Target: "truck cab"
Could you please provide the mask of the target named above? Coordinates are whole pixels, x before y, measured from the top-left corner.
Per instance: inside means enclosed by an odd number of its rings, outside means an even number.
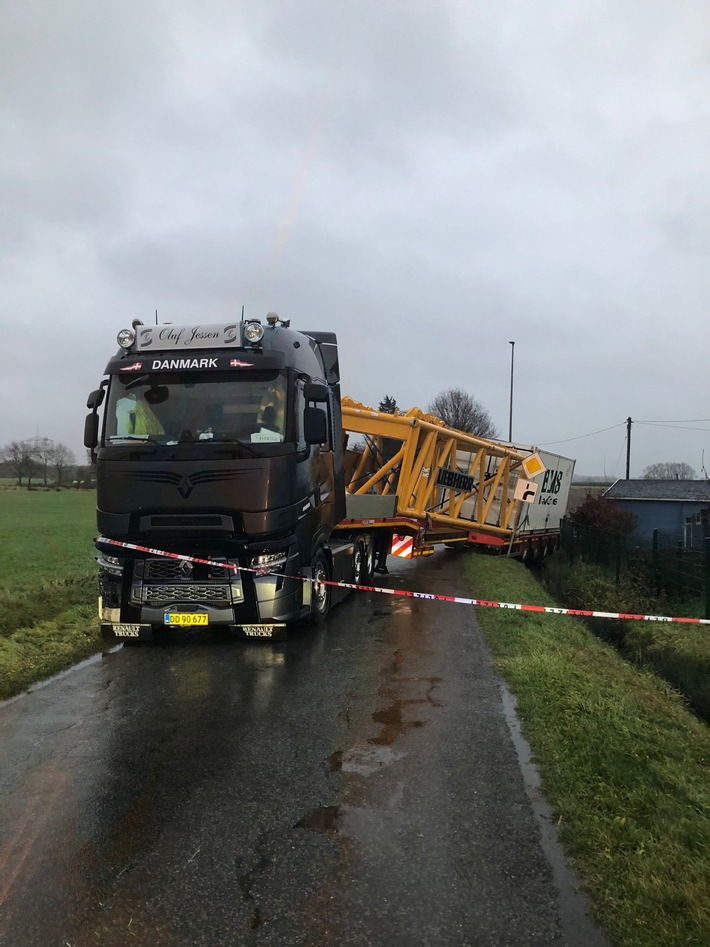
[[[109,360],[101,386],[89,396],[84,439],[97,465],[97,539],[102,632],[107,639],[150,638],[159,627],[189,625],[225,625],[252,636],[276,637],[287,623],[303,616],[322,619],[329,603],[330,591],[311,576],[327,580],[334,573],[329,534],[345,513],[337,340],[333,333],[296,331],[272,313],[263,325],[258,319],[222,324],[133,326],[118,333],[119,352]]]

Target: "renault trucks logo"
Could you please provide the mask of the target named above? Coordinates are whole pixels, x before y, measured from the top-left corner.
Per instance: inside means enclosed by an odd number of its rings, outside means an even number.
[[[184,476],[180,481],[177,487],[178,491],[183,498],[187,499],[194,487],[192,480],[188,476]]]

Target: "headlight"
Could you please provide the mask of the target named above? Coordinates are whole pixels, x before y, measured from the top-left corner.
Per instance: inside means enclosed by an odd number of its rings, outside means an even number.
[[[286,564],[287,560],[286,553],[267,554],[265,553],[250,559],[250,568],[258,572],[271,572],[275,571]]]
[[[100,568],[113,575],[121,575],[123,571],[123,564],[121,560],[115,557],[106,555],[100,556],[96,560]]]
[[[244,339],[251,344],[256,344],[262,340],[264,333],[263,326],[257,321],[245,323],[244,332]]]
[[[127,349],[131,347],[135,340],[135,333],[133,329],[123,329],[118,333],[117,340],[119,346]]]

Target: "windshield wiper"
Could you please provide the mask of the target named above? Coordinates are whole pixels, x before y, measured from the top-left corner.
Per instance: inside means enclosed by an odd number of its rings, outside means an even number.
[[[110,437],[109,438],[109,442],[113,444],[119,441],[138,441],[142,443],[150,443],[155,445],[162,446],[160,441],[156,440],[152,435],[115,435]]]
[[[221,444],[235,444],[241,447],[244,451],[244,452],[253,457],[261,457],[262,455],[249,443],[234,437],[223,436],[219,436],[214,438],[208,443]]]

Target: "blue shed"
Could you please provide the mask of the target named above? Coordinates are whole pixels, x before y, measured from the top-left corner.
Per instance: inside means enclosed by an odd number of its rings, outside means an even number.
[[[615,501],[620,508],[637,516],[636,530],[629,536],[630,541],[647,547],[652,544],[654,528],[659,531],[659,538],[663,546],[676,545],[680,540],[685,548],[703,548],[705,538],[710,535],[710,480],[685,480],[619,479],[602,495]]]

